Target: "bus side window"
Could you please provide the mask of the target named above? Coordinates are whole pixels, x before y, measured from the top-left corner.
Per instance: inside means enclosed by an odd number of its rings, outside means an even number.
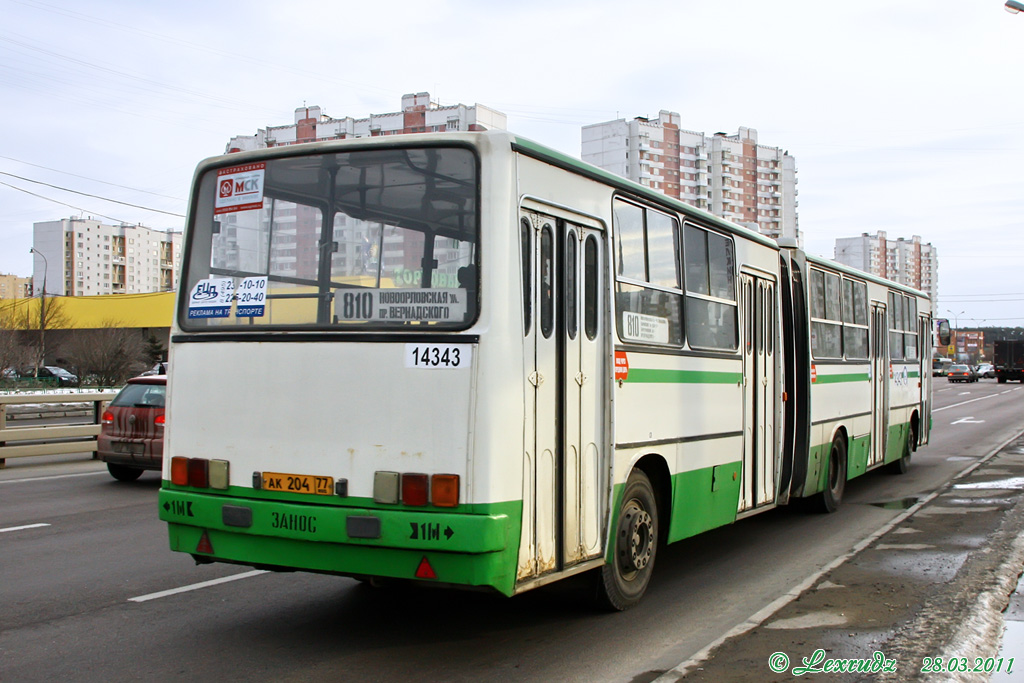
[[[564,272],[565,284],[564,300],[565,304],[566,330],[569,339],[573,340],[577,337],[578,329],[578,286],[577,277],[578,273],[577,256],[577,233],[573,230],[569,230],[566,235]]]
[[[545,224],[541,231],[540,246],[540,317],[540,325],[543,338],[550,338],[554,329],[554,245],[553,230],[551,224]]]
[[[533,230],[529,220],[524,217],[521,221],[521,244],[522,262],[524,317],[524,334],[529,334],[532,322],[532,270],[531,266],[533,249],[532,244],[532,234]]]
[[[596,339],[598,331],[599,272],[598,267],[598,247],[597,238],[593,235],[589,235],[585,243],[584,254],[584,327],[587,338],[592,342]]]

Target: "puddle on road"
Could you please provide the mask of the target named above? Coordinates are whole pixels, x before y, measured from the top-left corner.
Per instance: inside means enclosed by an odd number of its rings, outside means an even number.
[[[907,497],[905,498],[890,501],[886,501],[875,503],[870,504],[884,509],[899,510],[904,510],[908,509],[919,502],[920,498],[918,497]]]
[[[1019,656],[1020,652],[1024,651],[1024,622],[1007,620],[999,653],[995,660],[995,665],[1000,666],[1000,658],[1002,667],[1009,665],[1011,656],[1014,658],[1011,674],[1007,674],[1004,670],[1000,672],[992,673],[991,682],[1004,681],[1020,681],[1024,675],[1024,663]]]

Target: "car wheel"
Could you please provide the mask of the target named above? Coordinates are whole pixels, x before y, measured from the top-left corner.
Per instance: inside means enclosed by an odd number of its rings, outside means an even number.
[[[107,463],[108,470],[112,477],[121,482],[132,482],[138,479],[141,475],[143,471],[142,469],[111,463]]]
[[[598,597],[603,607],[622,612],[638,603],[646,590],[651,577],[657,548],[659,527],[656,499],[649,479],[645,473],[635,469],[629,476],[623,494],[613,541],[612,558],[602,568],[599,576]]]

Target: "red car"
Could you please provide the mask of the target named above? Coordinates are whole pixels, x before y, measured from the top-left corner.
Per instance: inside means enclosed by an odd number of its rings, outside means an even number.
[[[138,479],[144,470],[160,470],[162,465],[165,412],[166,375],[155,375],[132,378],[107,407],[102,416],[102,424],[97,447],[99,459],[105,462],[111,475],[119,481],[130,482]]]

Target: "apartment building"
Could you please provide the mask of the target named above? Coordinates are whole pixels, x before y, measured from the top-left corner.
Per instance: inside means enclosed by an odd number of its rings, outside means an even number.
[[[69,296],[158,292],[175,290],[180,262],[181,232],[156,230],[139,225],[107,225],[97,220],[74,217],[55,221],[39,222],[33,224],[33,294],[41,294],[45,284],[46,295]]]
[[[836,239],[834,261],[922,290],[930,295],[933,302],[937,301],[938,286],[937,269],[937,250],[929,243],[922,243],[920,237],[889,239],[885,231],[879,231],[874,236],[863,232],[861,236]]]
[[[27,277],[22,277],[11,274],[0,274],[0,299],[14,299],[27,298],[32,297],[31,278]]]
[[[621,119],[585,126],[582,130],[582,160],[774,238],[791,238],[802,244],[797,215],[797,184],[795,159],[782,149],[759,144],[756,129],[741,127],[735,135],[720,133],[710,135],[681,128],[679,113],[662,110],[657,119],[638,117],[631,120]]]
[[[227,143],[226,152],[231,153],[275,146],[341,139],[428,132],[458,132],[506,129],[506,115],[481,104],[442,106],[431,100],[428,92],[403,95],[401,112],[373,114],[365,118],[333,118],[324,114],[319,106],[297,108],[293,124],[267,127],[250,136],[235,136]],[[221,232],[214,256],[216,267],[253,272],[264,272],[283,277],[315,278],[319,266],[321,219],[318,211],[310,207],[283,203],[274,216],[279,223],[272,244],[261,242],[261,233],[245,223],[252,218],[235,212],[221,216]],[[419,263],[405,263],[406,256],[392,245],[401,243],[401,236],[379,235],[379,226],[345,215],[334,217],[332,268],[337,272],[367,272],[382,265],[393,273],[412,273],[419,268]],[[460,262],[459,247],[452,248],[440,243],[435,246],[435,258],[442,264],[434,276],[456,278],[452,265]]]
[[[401,111],[381,114],[372,114],[365,118],[333,118],[325,114],[319,106],[301,107],[296,109],[294,123],[259,129],[255,135],[243,135],[232,137],[225,148],[228,153],[285,145],[319,141],[424,132],[499,130],[506,129],[507,119],[505,114],[480,104],[469,106],[462,104],[442,106],[431,100],[428,92],[403,95]]]

